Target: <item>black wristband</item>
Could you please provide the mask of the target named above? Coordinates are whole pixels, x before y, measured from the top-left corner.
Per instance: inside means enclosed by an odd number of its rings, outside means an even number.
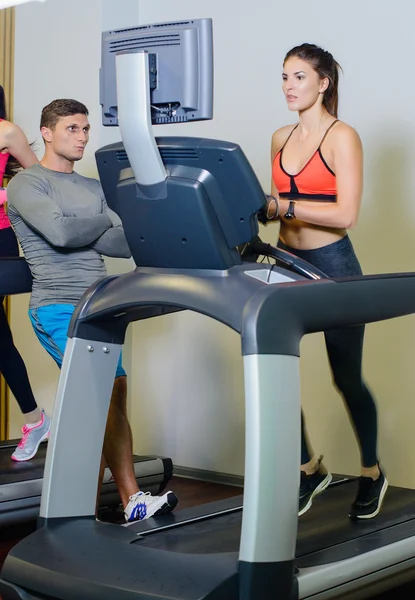
[[[295,205],[295,201],[291,200],[289,202],[289,206],[284,216],[285,219],[295,219],[295,215],[294,211]]]

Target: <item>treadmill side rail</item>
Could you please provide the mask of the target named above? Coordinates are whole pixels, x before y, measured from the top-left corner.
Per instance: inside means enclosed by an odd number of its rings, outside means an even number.
[[[414,568],[415,560],[415,535],[375,549],[335,563],[329,563],[319,566],[301,569],[298,578],[300,599],[326,600],[333,598],[340,598],[346,593],[355,592],[364,585],[368,587],[373,583],[379,584],[383,580],[398,573]],[[367,596],[363,595],[358,597],[369,597],[369,592]],[[350,597],[354,597],[353,593]]]

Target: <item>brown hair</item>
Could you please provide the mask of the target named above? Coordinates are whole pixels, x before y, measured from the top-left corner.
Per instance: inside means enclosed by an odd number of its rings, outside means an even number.
[[[285,56],[284,65],[289,58],[295,57],[308,62],[314,69],[321,79],[326,78],[330,81],[327,89],[324,93],[323,104],[330,115],[337,118],[338,114],[338,92],[339,74],[341,67],[333,57],[332,54],[313,44],[305,43],[291,49]]]
[[[56,99],[43,108],[41,115],[40,128],[45,127],[53,130],[55,127],[59,119],[63,117],[81,114],[88,116],[89,112],[85,105],[73,99]]]

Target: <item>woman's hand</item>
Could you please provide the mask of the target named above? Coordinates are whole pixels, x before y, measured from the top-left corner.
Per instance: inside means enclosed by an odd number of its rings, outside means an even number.
[[[264,225],[267,225],[268,221],[275,220],[279,218],[279,197],[272,195],[266,195],[267,202],[260,210],[257,214],[258,221]]]
[[[279,209],[280,219],[282,216],[283,218],[286,213],[289,207],[289,200],[285,199],[279,198]]]
[[[267,195],[266,216],[267,220],[276,220],[279,218],[280,210],[280,197],[272,195]]]

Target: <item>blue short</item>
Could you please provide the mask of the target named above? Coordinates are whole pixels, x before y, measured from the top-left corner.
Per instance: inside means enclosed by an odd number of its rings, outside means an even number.
[[[56,362],[59,368],[61,368],[67,340],[68,338],[67,334],[70,322],[75,306],[71,304],[53,304],[29,310],[29,316],[35,332],[41,344]],[[116,377],[127,375],[122,366],[122,354],[121,351],[116,372]]]

